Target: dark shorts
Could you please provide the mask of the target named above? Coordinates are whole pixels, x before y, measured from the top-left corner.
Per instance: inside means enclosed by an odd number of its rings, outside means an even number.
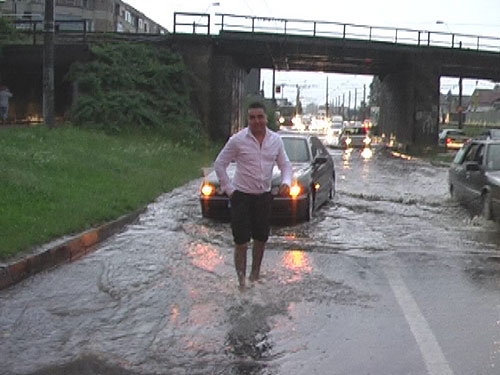
[[[234,191],[231,200],[231,224],[234,242],[239,245],[249,242],[251,238],[259,241],[266,242],[269,236],[270,228],[270,221],[272,197],[270,192],[261,194],[249,194],[238,191]]]

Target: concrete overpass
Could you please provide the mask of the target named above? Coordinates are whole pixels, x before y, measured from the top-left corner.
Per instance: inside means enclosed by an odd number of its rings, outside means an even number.
[[[215,137],[226,137],[231,130],[243,126],[242,110],[245,77],[252,68],[264,68],[282,70],[315,71],[374,75],[379,77],[382,83],[382,100],[380,116],[380,129],[388,135],[393,133],[399,143],[420,148],[436,145],[439,119],[440,76],[450,76],[500,81],[500,38],[426,31],[400,28],[391,28],[328,22],[267,18],[219,14],[220,33],[214,35],[197,33],[204,24],[210,25],[210,20],[198,23],[188,19],[202,19],[200,14],[177,13],[174,17],[174,33],[169,41],[170,46],[182,54],[202,83],[199,87],[203,111]]]

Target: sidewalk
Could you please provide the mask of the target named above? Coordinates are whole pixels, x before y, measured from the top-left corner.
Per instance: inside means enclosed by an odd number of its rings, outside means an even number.
[[[8,287],[37,273],[51,268],[67,262],[71,262],[95,250],[97,244],[101,242],[120,231],[127,225],[135,221],[147,208],[143,207],[133,212],[125,215],[115,220],[84,232],[76,235],[63,238],[37,248],[30,254],[23,254],[5,262],[7,263],[0,263],[0,290]]]

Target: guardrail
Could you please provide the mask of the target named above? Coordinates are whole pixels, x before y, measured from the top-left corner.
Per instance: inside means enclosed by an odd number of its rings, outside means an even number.
[[[210,35],[210,14],[199,13],[174,12],[174,34],[176,33],[178,28],[182,28],[189,27],[192,31],[193,34],[199,34],[198,30],[201,29],[203,34]],[[194,21],[193,18],[197,18]]]
[[[214,14],[218,19],[215,24],[220,32],[227,31],[237,31],[253,33],[278,33],[278,34],[363,40],[377,42],[386,42],[404,45],[435,47],[442,47],[456,49],[466,49],[479,51],[500,52],[500,38],[496,37],[413,29],[407,28],[398,28],[326,21],[317,21],[297,19],[289,19],[249,16],[231,14],[218,13]],[[176,12],[174,16],[174,32],[202,33],[210,34],[210,15],[203,15],[208,17],[208,21],[201,24],[198,19],[204,14]],[[193,14],[198,20],[185,21]],[[183,23],[176,23],[179,18],[185,19]],[[189,25],[189,29],[184,28]]]
[[[76,20],[55,20],[55,34],[73,34],[77,33],[82,38],[84,43],[86,41],[87,31],[87,24],[86,20],[78,19]],[[44,20],[36,20],[31,19],[27,20],[13,20],[14,27],[19,31],[27,34],[31,35],[32,39],[33,45],[37,45],[37,36],[43,37],[43,32]]]

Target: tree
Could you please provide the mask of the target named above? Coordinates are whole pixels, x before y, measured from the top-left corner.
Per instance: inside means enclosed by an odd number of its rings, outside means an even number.
[[[382,84],[380,80],[377,76],[374,76],[372,81],[370,84],[370,90],[369,103],[370,107],[373,106],[380,106],[382,90]]]

